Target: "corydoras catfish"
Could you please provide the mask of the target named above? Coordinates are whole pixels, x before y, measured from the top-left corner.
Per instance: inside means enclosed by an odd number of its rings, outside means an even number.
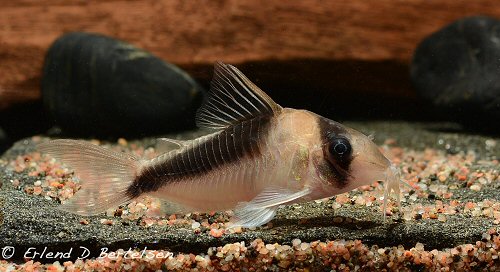
[[[214,129],[213,133],[188,141],[165,139],[160,140],[175,144],[177,148],[149,160],[139,158],[131,154],[110,150],[84,141],[68,140],[55,140],[40,144],[39,150],[52,156],[73,168],[81,180],[82,189],[62,205],[61,209],[81,215],[93,215],[124,204],[144,195],[149,195],[163,200],[166,212],[203,212],[234,209],[233,226],[253,227],[267,223],[274,217],[279,205],[315,200],[346,192],[378,180],[385,181],[384,211],[388,195],[393,189],[399,204],[399,172],[380,151],[370,138],[353,129],[309,111],[281,107],[236,68],[218,61],[208,95],[197,113],[196,122],[199,127]]]

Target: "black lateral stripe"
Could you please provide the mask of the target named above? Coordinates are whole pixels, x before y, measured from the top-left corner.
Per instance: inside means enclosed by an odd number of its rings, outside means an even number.
[[[231,137],[233,140],[234,147],[236,155],[239,158],[243,157],[245,150],[244,152],[244,148],[245,142],[244,144],[244,139],[242,139],[242,127],[244,126],[233,126],[233,132],[231,135]]]
[[[224,132],[224,136],[226,144],[227,154],[229,158],[230,161],[235,161],[238,159],[234,146],[234,139],[232,136],[233,131],[233,127],[229,127],[227,131],[226,129]]]
[[[188,160],[186,152],[181,152],[183,153],[179,153],[173,156],[177,157],[175,158],[177,159],[173,161],[177,161],[179,164],[179,172],[174,172],[176,175],[180,173],[185,169],[187,168],[189,164],[188,165]]]
[[[191,150],[192,156],[190,157],[193,157],[196,165],[203,170],[207,170],[206,169],[204,165],[203,161],[201,157],[200,150],[200,144],[198,143],[199,144],[195,144]],[[195,141],[197,141],[196,139]]]
[[[212,147],[213,143],[213,142],[204,141],[203,144],[203,150],[205,151],[204,156],[207,160],[210,168],[210,170],[217,166],[217,162],[215,156],[214,157],[213,152],[210,150],[211,153],[209,153],[209,147],[208,146]]]
[[[183,168],[183,166],[182,161],[178,159],[179,160],[170,160],[170,161],[172,164],[172,170],[173,170],[171,174],[169,175],[176,175],[176,173],[180,173]]]
[[[146,167],[134,181],[128,190],[128,195],[132,197],[138,197],[141,193],[156,191],[162,186],[172,182],[178,181],[184,178],[191,178],[197,175],[201,175],[227,164],[233,163],[243,158],[252,158],[261,155],[261,148],[268,132],[270,117],[260,117],[255,119],[249,120],[223,130],[219,133],[207,139],[199,140],[194,140],[191,145],[187,147],[181,152],[172,154],[164,161],[153,166]]]
[[[180,172],[180,170],[178,162],[171,160],[169,160],[169,168],[172,169],[172,173],[169,174],[172,174]]]
[[[249,134],[249,130],[251,126],[251,120],[250,120],[248,125],[244,127],[243,126],[239,128],[239,129],[235,131],[235,137],[237,137],[241,147],[241,153],[244,154],[251,152],[251,151],[249,148],[250,141],[245,141],[245,137],[250,137],[252,136],[247,134]]]
[[[207,172],[211,170],[211,164],[208,157],[206,156],[207,152],[203,149],[205,149],[206,142],[202,142],[204,143],[199,143],[196,148],[198,152],[197,151],[198,159],[200,160],[203,167],[203,171]]]
[[[251,152],[256,155],[261,155],[261,146],[267,146],[266,140],[262,140],[262,137],[266,135],[263,133],[259,133],[261,130],[261,124],[262,124],[266,125],[263,129],[267,131],[268,127],[267,129],[267,123],[263,123],[255,120],[252,120],[247,128],[251,131],[243,135],[248,135],[249,139],[248,143],[250,152]]]
[[[212,152],[214,152],[214,157],[218,165],[219,164],[224,164],[225,162],[225,160],[221,151],[222,150],[222,146],[220,134],[217,134],[211,142],[212,142]]]

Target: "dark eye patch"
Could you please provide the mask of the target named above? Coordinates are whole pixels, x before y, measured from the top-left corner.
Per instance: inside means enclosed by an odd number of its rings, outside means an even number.
[[[349,132],[340,124],[334,121],[322,117],[318,119],[318,124],[323,145],[323,156],[322,167],[324,171],[328,171],[333,176],[331,182],[335,183],[337,187],[341,188],[346,185],[346,183],[350,175],[350,166],[353,159],[353,151],[351,143],[348,137],[343,135],[349,135]]]
[[[350,162],[352,154],[352,148],[350,143],[348,139],[344,137],[334,137],[330,139],[329,138],[328,148],[330,157],[340,164],[342,164]]]
[[[334,154],[338,156],[343,156],[348,154],[351,152],[351,148],[350,144],[348,140],[344,138],[336,138],[330,145],[330,153]]]
[[[326,148],[324,148],[324,155],[326,159],[338,176],[347,176],[349,172],[349,167],[352,160],[352,147],[350,141],[346,137],[340,136],[331,136],[327,138]]]

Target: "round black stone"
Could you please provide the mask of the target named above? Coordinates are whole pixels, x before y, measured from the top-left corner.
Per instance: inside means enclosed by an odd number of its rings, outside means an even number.
[[[429,106],[435,106],[449,118],[476,129],[500,131],[500,102],[500,21],[489,17],[469,17],[454,22],[423,40],[416,50],[411,66],[411,76],[412,82],[419,95],[431,102]]]
[[[98,136],[102,135],[117,136],[136,135],[141,136],[179,130],[194,126],[195,112],[199,105],[204,91],[190,76],[174,65],[166,62],[146,51],[114,38],[96,34],[75,32],[64,35],[55,41],[48,51],[45,61],[42,78],[42,97],[45,108],[63,131],[86,136]]]

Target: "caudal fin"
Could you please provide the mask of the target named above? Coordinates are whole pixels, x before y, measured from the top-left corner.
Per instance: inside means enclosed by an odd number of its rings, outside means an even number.
[[[134,155],[107,149],[84,141],[72,140],[54,140],[40,144],[36,147],[43,154],[47,154],[59,160],[73,169],[76,175],[80,178],[82,187],[73,197],[60,206],[60,209],[72,212],[81,215],[94,215],[105,211],[110,208],[116,207],[132,200],[133,197],[127,194],[127,190],[134,180],[140,167],[140,160]]]

